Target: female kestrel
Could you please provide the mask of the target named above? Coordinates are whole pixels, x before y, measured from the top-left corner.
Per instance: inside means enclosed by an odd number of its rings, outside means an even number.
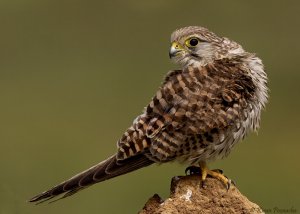
[[[209,170],[206,165],[207,162],[222,158],[228,155],[236,143],[240,141],[251,131],[257,130],[259,126],[261,111],[264,107],[268,98],[267,77],[261,61],[255,54],[247,52],[237,43],[227,38],[218,36],[206,28],[195,26],[190,26],[179,29],[172,33],[171,38],[170,58],[179,65],[182,69],[170,71],[166,76],[163,83],[142,114],[137,117],[130,128],[126,131],[118,142],[116,154],[54,187],[32,198],[30,202],[46,201],[65,192],[63,198],[91,185],[138,169],[156,163],[176,161],[199,167],[201,174],[200,179],[204,181],[207,175],[217,178],[229,188],[231,181],[218,170]]]

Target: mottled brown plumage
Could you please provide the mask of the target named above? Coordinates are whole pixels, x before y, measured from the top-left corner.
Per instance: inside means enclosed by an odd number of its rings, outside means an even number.
[[[168,73],[163,83],[142,114],[135,119],[131,127],[126,131],[118,142],[118,150],[116,154],[104,161],[49,190],[34,197],[29,201],[33,202],[48,199],[63,193],[68,196],[88,186],[149,165],[153,163],[161,163],[175,160],[192,165],[201,165],[203,181],[208,173],[226,183],[230,182],[214,171],[209,171],[206,167],[206,162],[225,157],[236,143],[246,136],[249,131],[257,130],[259,126],[260,114],[267,100],[267,78],[260,59],[253,54],[247,52],[238,44],[224,37],[219,37],[205,28],[192,26],[179,29],[172,34],[171,41],[170,57],[181,66],[181,70],[175,70]]]

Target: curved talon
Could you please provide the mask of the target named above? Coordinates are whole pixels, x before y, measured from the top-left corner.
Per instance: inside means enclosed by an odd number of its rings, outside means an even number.
[[[202,180],[200,184],[201,187],[204,188],[205,188],[205,180]]]
[[[231,179],[228,179],[226,188],[227,190],[227,192],[230,188],[232,182]]]
[[[236,186],[236,183],[232,180],[226,176],[224,174],[224,177],[228,180],[227,185],[227,190],[230,190],[228,189],[232,186],[230,185]]]

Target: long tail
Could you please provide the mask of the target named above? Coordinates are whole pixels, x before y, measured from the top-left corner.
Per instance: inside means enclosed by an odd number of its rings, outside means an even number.
[[[65,194],[60,198],[56,200],[58,200],[70,196],[79,191],[93,184],[107,180],[120,175],[128,173],[143,167],[148,166],[155,163],[142,154],[137,155],[122,161],[117,161],[115,155],[84,171],[78,174],[56,186],[50,189],[35,196],[28,201],[31,202],[35,202],[42,203],[62,194]]]

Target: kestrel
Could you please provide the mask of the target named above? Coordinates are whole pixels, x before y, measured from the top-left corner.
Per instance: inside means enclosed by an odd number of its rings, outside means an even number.
[[[156,94],[145,108],[142,114],[138,116],[117,143],[117,152],[107,159],[52,188],[30,199],[30,202],[42,202],[64,193],[63,198],[71,195],[91,185],[150,165],[154,163],[163,163],[173,161],[178,161],[198,168],[200,172],[199,178],[204,181],[208,175],[218,179],[229,188],[231,181],[218,170],[209,170],[206,164],[217,159],[221,159],[229,154],[235,144],[242,140],[250,131],[256,131],[259,127],[261,112],[264,108],[268,98],[267,77],[262,62],[255,54],[247,52],[237,43],[225,37],[220,37],[206,28],[195,26],[191,26],[178,29],[171,34],[171,45],[169,53],[170,58],[180,66],[180,70],[173,70],[168,73]],[[193,170],[192,166],[187,170]]]

